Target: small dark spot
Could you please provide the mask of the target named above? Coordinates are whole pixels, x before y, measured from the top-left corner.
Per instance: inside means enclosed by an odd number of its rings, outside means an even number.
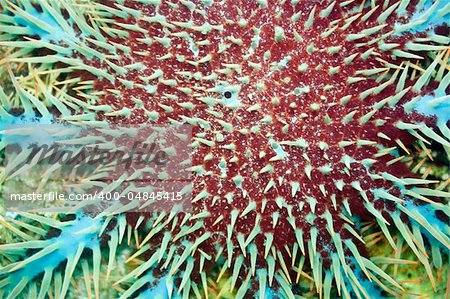
[[[37,12],[42,13],[43,11],[42,7],[40,5],[34,4],[33,5],[33,6],[36,10]]]
[[[60,219],[61,223],[62,222],[72,221],[76,219],[76,215],[74,214],[67,214],[63,216]]]
[[[52,228],[48,230],[45,237],[46,239],[50,239],[58,237],[61,233],[61,230],[60,229]]]
[[[225,98],[230,99],[232,97],[232,93],[230,91],[226,91],[224,94],[224,96]]]
[[[23,114],[24,110],[20,108],[12,108],[7,112],[13,116],[17,117]]]
[[[446,36],[450,35],[450,27],[449,27],[445,25],[440,25],[442,26],[437,26],[434,31],[435,33],[439,35]]]
[[[384,290],[380,290],[380,294],[381,298],[386,298],[389,294]]]
[[[444,223],[448,223],[450,221],[450,217],[445,214],[444,211],[438,210],[436,210],[435,213],[436,218]]]

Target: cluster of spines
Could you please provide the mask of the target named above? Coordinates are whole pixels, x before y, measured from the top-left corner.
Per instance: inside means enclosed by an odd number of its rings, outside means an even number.
[[[11,219],[8,227],[26,241],[21,243],[0,245],[0,251],[13,262],[1,270],[0,277],[1,293],[4,298],[16,298],[27,289],[27,293],[33,298],[46,298],[48,293],[52,293],[58,298],[65,298],[70,285],[70,281],[82,254],[87,250],[91,251],[95,293],[98,298],[99,282],[99,273],[101,258],[99,234],[102,227],[102,221],[93,219],[87,216],[79,215],[72,221],[63,222],[42,216],[22,212],[20,216],[41,224],[41,226],[34,226],[20,219]],[[51,229],[61,233],[57,237],[40,240],[34,240],[30,233],[45,237]],[[90,277],[90,268],[87,260],[83,260],[82,266],[85,277]],[[22,256],[29,251],[36,252],[24,260],[17,260],[18,247]],[[62,264],[66,264],[62,270],[57,268]],[[37,277],[41,277],[40,283],[35,282]],[[29,233],[22,232],[25,228]]]
[[[392,69],[394,72],[389,79],[380,85],[367,90],[360,94],[360,98],[363,99],[373,94],[379,94],[387,87],[397,82],[396,90],[398,94],[389,97],[381,101],[374,106],[374,110],[368,113],[360,118],[360,123],[364,123],[368,121],[378,109],[382,108],[386,103],[391,106],[395,106],[405,94],[411,90],[416,92],[421,90],[424,85],[430,80],[432,75],[434,80],[441,81],[440,85],[437,90],[445,90],[449,84],[450,74],[444,75],[445,66],[448,60],[448,53],[445,46],[436,46],[427,44],[411,43],[405,44],[406,50],[396,49],[401,44],[386,44],[382,41],[373,40],[369,40],[363,44],[357,44],[358,48],[367,45],[378,44],[380,51],[392,51],[391,53],[397,57],[409,59],[421,59],[422,57],[417,54],[411,54],[411,52],[430,51],[442,51],[436,55],[430,66],[425,70],[407,61],[405,64],[399,66],[386,61],[382,61],[386,68],[363,70],[357,72],[362,77],[351,77],[347,80],[349,84],[355,84],[366,79],[364,77],[369,77],[380,73],[384,76],[389,76]],[[92,25],[96,23],[88,24],[83,17],[78,16],[76,20],[80,20],[79,27],[86,35],[94,35],[96,39],[82,41],[73,43],[65,39],[57,42],[63,45],[69,45],[70,52],[75,50],[81,53],[89,59],[95,58],[105,62],[110,68],[120,76],[126,75],[128,69],[138,69],[143,65],[137,64],[132,64],[124,67],[112,62],[115,59],[119,59],[118,54],[114,53],[117,49],[126,53],[130,51],[129,47],[118,44],[112,44],[105,43],[104,37],[92,32],[99,32]],[[267,274],[270,284],[275,278],[286,293],[287,297],[294,296],[289,289],[289,284],[292,283],[287,267],[282,254],[275,253],[270,255],[272,248],[270,235],[266,235],[265,255],[268,260],[268,271],[264,269],[256,270],[255,263],[251,263],[251,269],[248,273],[254,275],[257,271],[263,281]],[[322,284],[321,262],[319,258],[316,262],[314,257],[318,257],[314,240],[317,238],[317,231],[311,230],[306,238],[303,235],[300,230],[296,235],[299,244],[294,245],[295,253],[300,249],[303,255],[306,254],[304,246],[304,238],[310,240],[306,249],[307,250],[317,287],[319,289],[325,288],[325,293],[329,292],[331,276],[340,281],[343,288],[343,293],[347,292],[346,286],[348,285],[340,278],[342,275],[340,267],[336,267],[332,275],[330,271],[325,274],[325,282]],[[406,130],[425,144],[429,143],[419,132],[448,148],[449,142],[444,138],[437,134],[427,125],[423,123],[418,124],[399,122],[395,126],[401,130]],[[399,209],[415,221],[427,229],[432,235],[436,236],[447,249],[448,247],[448,237],[434,230],[427,222],[420,218],[420,212],[414,213],[406,209],[409,213],[405,212],[402,204],[397,203],[403,201],[386,191],[381,190],[377,194],[383,199],[394,201]],[[392,218],[394,222],[404,236],[409,245],[412,245],[416,254],[425,265],[428,273],[427,258],[421,253],[425,250],[423,246],[417,246],[423,243],[416,233],[417,229],[415,225],[412,232],[408,227],[402,224],[399,214],[394,214]],[[54,57],[13,58],[11,61],[34,63],[48,63],[63,62],[70,66],[70,70],[76,70],[82,67],[82,60],[68,57]],[[72,98],[72,100],[83,108],[97,112],[104,112],[106,116],[114,117],[116,116],[129,118],[131,114],[130,108],[124,108],[119,110],[113,111],[112,107],[105,105],[87,105],[81,101]],[[118,4],[115,8],[108,6],[101,5],[96,7],[99,15],[114,15],[121,18],[131,15],[136,17],[141,15],[140,11]],[[352,271],[351,267],[347,267],[347,261],[343,258],[344,254],[342,247],[342,241],[338,235],[333,233],[333,222],[325,219],[334,241],[337,250],[335,259],[337,265],[341,264],[345,273]],[[238,243],[245,256],[246,251],[249,250],[250,260],[254,260],[256,255],[256,246],[252,243],[254,235],[258,234],[258,225],[256,221],[254,227],[247,239],[243,236],[237,238]],[[39,100],[26,91],[23,90],[19,84],[16,84],[21,101],[24,106],[30,107],[29,102],[33,103],[38,109],[40,114],[44,115],[48,115],[49,113],[44,106],[39,104]],[[447,197],[448,193],[424,188],[405,189],[404,194],[423,200],[428,196],[438,196]],[[123,23],[118,24],[125,29],[121,30],[115,28],[101,27],[109,36],[115,37],[126,38],[130,31],[138,31],[142,29],[137,25],[131,25]],[[103,92],[93,93],[84,93],[83,90],[87,90],[93,87],[93,81],[84,81],[85,86],[77,89],[78,94],[92,103],[96,103]],[[228,258],[226,265],[223,269],[232,268],[234,273],[231,277],[232,285],[236,283],[240,274],[240,267],[242,267],[243,257],[239,256],[232,265],[232,257]],[[316,14],[316,9],[312,10],[304,27],[311,27],[314,23],[315,18],[319,15],[323,18],[328,16],[337,2],[332,2],[329,6]],[[385,229],[388,222],[368,201],[366,207],[377,220],[389,240],[392,240],[389,231]],[[406,8],[401,3],[388,6],[386,0],[383,5],[385,10],[378,18],[379,23],[383,23],[390,14]],[[429,183],[429,181],[397,178],[391,175],[385,174],[383,178],[401,186],[412,184],[422,184]],[[348,37],[349,40],[355,40],[365,39],[376,33],[384,28],[384,24],[368,29],[363,33],[351,34]],[[62,119],[73,121],[76,120],[93,122],[94,116],[92,113],[87,113],[73,116],[69,115],[68,110],[64,112],[68,115]],[[103,77],[113,82],[114,78],[110,73],[96,67],[90,66],[86,70],[97,76]],[[145,79],[151,80],[158,79],[160,83],[169,86],[176,86],[177,82],[161,78],[160,72],[155,72],[154,74]],[[422,73],[422,74],[413,87],[404,88],[405,83],[410,71],[412,77],[416,77],[416,70]],[[368,260],[356,254],[355,259],[356,263],[362,268],[364,273],[366,273],[365,268],[371,268],[372,265],[368,266]],[[443,37],[432,34],[428,40],[423,38],[423,42],[429,43],[431,41],[441,44],[448,43]],[[234,217],[242,217],[256,209],[255,203],[251,202],[242,212]],[[151,230],[148,236],[144,241],[144,245],[155,234],[160,231],[165,227],[162,223]],[[183,226],[181,235],[191,233],[200,228],[196,227],[202,222],[197,222],[197,225],[191,226]],[[305,143],[300,140],[294,141],[283,141],[279,143],[285,146],[301,146]],[[196,137],[194,141],[212,147],[213,141],[209,140],[204,137]],[[362,21],[367,20],[379,7],[374,4],[372,9],[360,17]],[[275,34],[274,38],[275,42],[282,40],[286,34],[280,29],[275,29]],[[361,54],[362,59],[367,59],[369,56],[377,54],[374,47]],[[117,78],[126,88],[132,88],[135,84],[131,81],[121,78]],[[97,52],[87,45],[89,41],[102,49],[102,51],[111,52],[105,55],[101,52]],[[359,18],[354,15],[345,20],[345,24],[343,29],[349,28],[352,22]],[[370,146],[374,144],[374,141],[368,140],[358,140],[358,146]],[[438,124],[444,136],[448,136],[448,129],[445,123],[440,122]],[[274,274],[275,268],[274,264],[276,259],[283,265],[279,274]],[[356,112],[351,112],[342,119],[343,124],[350,122]],[[45,45],[44,46],[53,50],[58,50],[58,53],[65,54],[68,50],[58,49],[52,42],[51,46]],[[239,66],[228,65],[222,71],[226,73],[236,70]],[[184,121],[195,123],[200,123],[206,120],[185,117]],[[364,189],[363,191],[356,181],[352,187],[359,192],[364,199]],[[204,192],[200,192],[194,200],[198,201],[210,196]],[[62,112],[63,107],[60,99],[55,99],[53,104]],[[391,147],[387,149],[382,149],[377,155],[380,157],[387,154],[393,150]],[[27,47],[37,48],[37,41],[30,41],[23,45]],[[47,30],[45,24],[33,19],[32,23],[37,26],[41,26],[43,30]],[[193,65],[209,61],[207,56],[206,56],[196,61],[192,61]],[[268,191],[275,186],[275,181],[269,181],[264,190]],[[149,119],[159,117],[155,111],[147,111]],[[13,41],[3,45],[17,47],[21,46],[20,42]],[[151,22],[157,22],[163,25],[171,26],[164,19],[156,20],[151,20]],[[186,87],[178,87],[179,90],[188,94],[194,91]],[[242,182],[242,177],[237,176],[233,178],[237,187]],[[398,139],[394,141],[403,149],[408,153],[408,149],[403,145],[401,140]],[[350,55],[346,60],[346,63],[351,63],[358,53]],[[342,147],[348,146],[356,142],[355,141],[342,141]],[[298,190],[298,186],[295,183],[291,185],[294,196]],[[168,42],[165,38],[154,38],[163,45]],[[200,213],[191,219],[193,220],[200,219],[207,216]],[[434,106],[439,106],[440,102],[445,101],[445,97],[433,102]],[[316,204],[313,199],[308,203],[313,211]],[[187,263],[185,273],[187,278],[192,270],[188,271],[190,263]],[[245,294],[245,286],[238,289],[238,294]],[[417,99],[410,104],[410,111],[414,110]],[[387,163],[393,164],[404,157],[400,156],[395,159]],[[262,172],[271,172],[270,164],[268,164]],[[381,138],[390,140],[389,136],[379,132]],[[259,6],[264,7],[268,5],[265,1],[259,1]],[[445,13],[446,7],[433,7],[441,10],[441,14]],[[243,286],[248,284],[251,276],[248,276],[247,280],[245,276]],[[324,33],[325,37],[333,33],[332,29]],[[114,94],[119,94],[120,90],[107,90]],[[328,49],[328,52],[340,51],[338,48]],[[311,105],[311,111],[317,109],[319,105]],[[439,265],[439,258],[434,258],[435,266]],[[322,173],[327,173],[329,170],[325,167],[321,169]],[[237,38],[231,41],[235,44],[241,43]],[[183,264],[179,262],[175,264],[175,270]],[[350,1],[340,4],[341,7],[350,4]],[[206,102],[214,100],[209,98],[202,99],[198,98]],[[259,110],[257,106],[252,106],[250,110]],[[260,292],[265,292],[265,285],[260,288]],[[189,105],[185,103],[183,108],[189,110]],[[233,230],[233,214],[231,220],[231,231]],[[346,244],[353,254],[352,245]],[[154,88],[149,87],[149,93],[154,92]],[[346,208],[351,216],[351,207],[346,207]],[[184,3],[185,6],[193,6],[189,2]],[[189,285],[186,277],[185,282],[182,286]],[[436,76],[434,76],[435,70],[440,65]],[[298,92],[307,92],[308,89],[303,89]],[[169,112],[171,107],[166,106],[166,111]],[[299,16],[293,15],[294,22]],[[307,175],[312,170],[305,169]],[[441,208],[446,209],[441,204],[436,205]],[[102,22],[109,22],[107,19],[101,19]],[[181,23],[176,26],[189,26]],[[215,78],[200,78],[204,80],[214,79]],[[212,89],[208,92],[221,92]],[[61,26],[67,33],[67,28],[62,25]],[[344,98],[341,102],[345,103],[348,99]],[[352,288],[355,292],[359,287],[359,286]],[[198,28],[198,30],[207,30],[207,28]],[[304,260],[300,259],[300,264],[304,264]],[[230,249],[222,248],[223,252]],[[188,73],[190,77],[196,74]],[[27,12],[19,11],[22,15]],[[373,270],[378,274],[381,273],[377,270]],[[334,69],[329,72],[335,72],[338,71]],[[355,231],[355,237],[359,237],[357,233]],[[231,236],[227,240],[231,243]],[[338,189],[340,183],[336,182]],[[24,35],[30,33],[24,31]],[[350,165],[351,161],[347,161],[348,165]],[[370,165],[371,161],[365,161]],[[162,243],[167,245],[169,241]],[[231,249],[231,257],[234,253]],[[210,257],[205,253],[204,257]],[[151,2],[152,5],[159,4]],[[219,222],[222,220],[218,219],[215,221]],[[254,68],[259,68],[256,64]],[[188,251],[193,251],[191,247]],[[224,127],[228,126],[225,122]],[[58,14],[61,12],[54,11]],[[158,221],[161,222],[163,217]],[[350,166],[346,167],[350,170]],[[189,259],[186,255],[185,259]],[[139,279],[139,283],[143,282]],[[325,148],[326,144],[322,146]]]

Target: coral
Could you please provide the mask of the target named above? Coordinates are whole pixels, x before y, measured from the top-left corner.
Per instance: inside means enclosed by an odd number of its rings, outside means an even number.
[[[449,112],[449,25],[450,5],[442,1],[234,1],[160,1],[156,0],[80,1],[3,1],[1,46],[15,49],[3,59],[15,89],[9,96],[0,90],[0,99],[7,104],[0,112],[6,119],[2,124],[20,121],[73,122],[93,126],[116,124],[191,125],[192,129],[192,210],[148,213],[127,213],[125,207],[88,214],[80,212],[68,223],[32,214],[23,214],[28,218],[61,231],[57,237],[0,246],[0,251],[13,260],[2,269],[0,284],[5,297],[13,298],[21,293],[42,299],[47,292],[63,298],[76,267],[81,267],[87,280],[90,275],[87,255],[92,254],[95,297],[99,296],[98,287],[101,247],[109,248],[107,279],[112,271],[117,250],[125,236],[137,251],[128,260],[137,263],[128,273],[114,282],[122,298],[183,298],[208,296],[207,272],[219,266],[219,278],[228,277],[226,285],[236,298],[293,298],[301,293],[300,282],[304,277],[312,278],[318,297],[377,298],[402,295],[403,287],[382,269],[370,255],[363,237],[364,224],[369,221],[397,254],[406,243],[423,268],[433,288],[437,290],[434,272],[448,265],[450,238],[448,192],[436,185],[440,181],[422,178],[407,167],[408,158],[416,154],[418,148],[428,155],[430,146],[448,154],[450,149]],[[11,63],[29,65],[30,75],[15,76]],[[127,177],[136,177],[137,169],[123,169]],[[27,223],[16,219],[18,225],[31,230]],[[382,261],[398,263],[398,257]],[[50,280],[55,284],[54,292],[49,290]],[[13,108],[24,112],[14,116]],[[42,250],[23,251],[19,247]]]

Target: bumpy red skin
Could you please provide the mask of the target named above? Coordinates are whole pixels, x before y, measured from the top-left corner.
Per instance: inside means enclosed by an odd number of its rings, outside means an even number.
[[[319,36],[328,29],[331,21],[341,19],[338,24],[342,27],[344,17],[353,6],[342,8],[337,5],[328,17],[321,19],[317,14],[328,5],[327,1],[300,1],[294,9],[288,0],[282,6],[276,1],[269,1],[268,8],[260,9],[256,1],[237,1],[231,0],[222,5],[215,3],[206,9],[206,15],[191,11],[181,3],[175,11],[164,0],[159,9],[159,14],[165,16],[168,22],[185,22],[192,20],[194,25],[200,26],[206,21],[213,25],[223,25],[223,31],[214,30],[207,35],[190,29],[176,29],[187,31],[196,41],[208,39],[211,44],[199,47],[198,59],[194,57],[187,40],[173,36],[169,48],[155,42],[148,46],[136,39],[145,37],[142,33],[130,31],[127,39],[109,38],[115,42],[131,47],[133,52],[127,55],[119,52],[121,66],[140,61],[148,68],[142,72],[130,71],[124,79],[146,85],[137,76],[149,76],[157,69],[163,70],[165,79],[176,79],[179,87],[201,86],[207,89],[215,86],[215,81],[189,79],[175,73],[179,71],[200,72],[205,76],[224,67],[223,63],[242,65],[242,72],[229,75],[218,74],[220,79],[231,84],[240,84],[236,77],[250,76],[250,84],[243,84],[238,96],[241,106],[237,111],[218,104],[211,109],[223,113],[222,120],[233,125],[233,132],[225,132],[216,117],[206,112],[207,105],[192,96],[153,80],[152,84],[158,84],[157,94],[151,96],[138,87],[128,89],[118,81],[113,84],[106,80],[96,80],[96,90],[117,89],[123,94],[120,98],[111,94],[101,97],[101,102],[119,110],[125,107],[132,109],[131,117],[110,117],[110,121],[122,123],[149,123],[148,118],[142,109],[134,109],[135,104],[132,97],[142,100],[146,109],[159,112],[158,124],[169,124],[169,118],[181,121],[181,116],[197,117],[210,122],[212,131],[206,131],[208,139],[214,139],[213,131],[221,131],[227,141],[210,147],[202,144],[193,151],[193,165],[203,165],[205,171],[212,171],[212,176],[195,176],[193,197],[205,188],[209,193],[220,197],[213,207],[211,196],[194,204],[194,213],[206,210],[212,214],[204,220],[204,227],[188,237],[193,241],[205,231],[213,233],[213,238],[201,244],[202,251],[215,254],[214,244],[225,246],[226,227],[230,222],[230,213],[234,208],[243,211],[251,200],[257,203],[257,210],[237,219],[233,235],[234,253],[241,253],[235,236],[240,232],[247,236],[253,228],[256,215],[261,214],[261,232],[255,239],[258,249],[258,264],[264,266],[264,233],[274,233],[273,245],[285,254],[284,245],[291,247],[296,241],[293,229],[286,219],[288,215],[285,208],[279,209],[274,199],[279,196],[284,197],[287,204],[292,205],[297,227],[303,229],[308,242],[310,225],[304,219],[311,210],[305,198],[309,196],[317,199],[315,227],[319,230],[317,249],[326,258],[326,247],[334,250],[325,219],[319,217],[327,210],[333,215],[334,229],[345,239],[354,237],[343,228],[343,221],[339,216],[343,209],[342,200],[348,198],[352,212],[363,220],[370,220],[374,218],[365,208],[360,193],[349,185],[358,180],[372,202],[376,200],[370,191],[375,188],[392,189],[392,184],[384,180],[374,180],[367,174],[387,172],[398,177],[411,176],[410,171],[402,163],[386,164],[393,156],[382,156],[368,171],[359,161],[372,157],[379,150],[374,146],[360,146],[352,145],[342,148],[338,144],[341,140],[371,140],[387,147],[395,145],[395,140],[400,139],[407,146],[415,140],[410,135],[394,126],[396,122],[433,121],[416,114],[406,114],[401,105],[414,95],[408,92],[395,107],[384,106],[365,124],[359,124],[359,118],[372,110],[372,105],[387,97],[395,94],[395,83],[379,94],[360,99],[359,93],[379,85],[374,78],[352,84],[347,83],[348,77],[354,77],[357,70],[384,67],[376,57],[391,61],[390,53],[378,51],[366,60],[358,56],[347,66],[343,60],[355,52],[364,53],[370,46],[355,47],[355,42],[346,40],[347,35],[378,25],[376,21],[380,8],[365,22],[355,22],[345,31],[338,29],[326,39]],[[268,162],[276,154],[270,147],[267,134],[271,134],[274,141],[305,139],[309,146],[305,149],[285,146],[283,150],[290,155],[282,161]],[[251,26],[261,28],[260,43],[249,60],[263,65],[259,71],[251,68],[245,58],[254,35]],[[119,22],[137,24],[142,28],[148,29],[149,35],[163,37],[164,33],[160,24],[130,18]],[[155,16],[154,6],[141,6],[134,1],[125,1],[125,5],[141,10],[145,16]],[[194,61],[209,54],[213,59],[195,66],[176,60],[177,53]],[[228,163],[227,178],[221,178],[218,165],[222,157],[226,160],[237,157],[238,163]],[[280,61],[288,55],[292,57],[286,67],[274,72],[269,71],[271,63]],[[239,174],[245,179],[241,186],[249,193],[245,199],[231,179]],[[313,6],[317,5],[314,25],[306,31],[303,27]],[[343,172],[345,165],[341,160],[344,153],[359,162],[351,163],[350,176]],[[278,42],[274,41],[274,26],[283,27],[286,39]],[[274,166],[274,172],[262,174],[255,180],[251,174],[258,172],[269,163]],[[374,205],[379,211],[395,209],[391,203],[378,200]],[[260,133],[243,135],[239,129],[249,129],[258,122],[261,128]],[[295,96],[291,91],[300,86],[310,86],[310,93]],[[300,182],[300,191],[292,198],[289,181]],[[308,156],[312,167],[311,180],[306,175],[304,153]],[[328,163],[332,165],[333,171],[324,176],[318,168]],[[352,121],[343,125],[342,118],[353,110],[357,110]],[[272,213],[276,211],[281,214],[276,229],[272,228]],[[387,26],[379,34],[390,32],[395,16],[390,16]],[[290,21],[291,16],[298,11],[305,12],[295,24]],[[326,48],[341,45],[342,49],[336,54],[328,54]],[[190,112],[176,103],[192,102],[195,106]],[[275,187],[264,193],[264,189],[272,177],[277,183]],[[352,95],[352,99],[345,105],[340,105],[338,100],[347,95]],[[226,39],[231,36],[242,39],[242,45],[236,45]],[[405,35],[396,38],[395,42],[403,44],[412,37]],[[225,41],[231,46],[219,54],[219,43]],[[250,112],[245,109],[257,103],[261,105],[261,110]],[[236,151],[225,150],[221,145],[231,143],[236,145]],[[173,107],[173,113],[165,113],[158,103]],[[234,191],[233,203],[229,204],[223,195]],[[330,194],[336,194],[338,210],[333,209]],[[328,68],[340,66],[338,74],[328,75]],[[340,192],[334,183],[342,179],[346,184]],[[249,25],[243,28],[235,24],[242,17]],[[305,41],[299,42],[292,37],[295,29]],[[301,73],[296,69],[303,63],[309,64],[307,70]],[[221,97],[216,93],[194,91],[205,96]],[[264,82],[264,92],[257,91],[256,82]],[[266,124],[260,122],[268,114],[274,122]],[[324,151],[317,146],[321,140],[330,147]],[[178,101],[164,98],[163,94],[177,95]],[[162,61],[157,59],[171,52],[174,57]],[[320,109],[316,111],[310,109],[311,103],[320,103]],[[306,49],[311,43],[317,49],[309,55]],[[148,51],[149,55],[143,58],[133,51]],[[202,160],[210,152],[215,157],[206,163]],[[376,135],[383,132],[393,140],[388,141]],[[375,119],[386,120],[385,125],[375,126]],[[217,225],[212,224],[221,214],[225,219]],[[267,208],[261,213],[261,203],[267,198]],[[264,62],[264,52],[271,50],[271,57]],[[320,184],[325,186],[327,197],[318,189]],[[271,102],[273,96],[281,100],[277,106]],[[291,124],[287,132],[281,132],[285,123]],[[205,130],[195,125],[194,135]],[[331,120],[331,124],[324,124],[326,114]],[[259,159],[260,151],[265,151],[268,155]],[[290,83],[282,83],[285,77],[291,77]],[[300,202],[306,202],[302,211],[298,207]],[[333,87],[327,91],[322,90],[327,84]],[[300,118],[300,113],[307,113],[308,117]],[[234,20],[234,24],[227,23],[225,19]],[[284,179],[283,184],[278,184],[279,177]],[[297,103],[295,108],[290,107],[290,103]],[[355,240],[362,252],[364,248]],[[198,1],[194,1],[199,6],[203,5]],[[238,16],[238,8],[243,14]],[[415,82],[407,82],[407,87]]]

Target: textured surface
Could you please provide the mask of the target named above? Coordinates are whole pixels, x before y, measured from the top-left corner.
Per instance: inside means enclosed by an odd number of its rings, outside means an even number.
[[[374,1],[365,3],[314,1],[267,1],[177,2],[140,1],[60,3],[37,1],[34,9],[28,1],[19,1],[18,5],[4,3],[2,46],[22,48],[9,55],[8,61],[36,65],[43,72],[69,72],[67,79],[53,87],[38,80],[27,87],[27,80],[13,80],[18,95],[3,96],[5,121],[18,122],[8,107],[23,108],[22,122],[36,117],[42,122],[72,120],[90,124],[111,123],[189,124],[193,126],[193,213],[105,216],[108,222],[114,219],[105,233],[110,248],[108,276],[113,265],[113,255],[126,230],[132,230],[143,261],[147,261],[116,283],[132,285],[123,289],[122,297],[140,294],[143,298],[160,294],[199,294],[198,286],[207,284],[205,271],[219,264],[222,274],[228,270],[231,289],[237,290],[236,296],[277,296],[292,298],[303,270],[310,273],[319,296],[329,297],[334,284],[339,296],[364,297],[377,293],[379,297],[400,292],[401,287],[372,262],[360,234],[365,222],[373,222],[395,250],[400,251],[398,240],[404,240],[423,266],[434,288],[433,268],[448,266],[449,235],[447,193],[438,181],[422,179],[413,173],[404,162],[417,148],[428,154],[427,146],[437,146],[442,153],[449,149],[448,107],[450,74],[448,70],[448,33],[449,5],[444,2]],[[23,275],[25,264],[20,263],[10,270],[12,278],[3,280],[7,294],[19,294],[36,274]],[[67,265],[75,267],[79,258],[77,250],[67,256]],[[22,289],[11,291],[18,274],[25,277]],[[94,248],[94,276],[98,275],[98,257]],[[4,244],[3,250],[12,250],[14,246]],[[63,289],[72,273],[64,279]]]

